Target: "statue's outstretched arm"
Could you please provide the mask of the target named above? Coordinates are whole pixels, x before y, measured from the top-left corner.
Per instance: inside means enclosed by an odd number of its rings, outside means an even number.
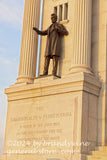
[[[35,27],[33,27],[33,31],[34,30],[38,33],[36,34],[43,35],[47,35],[47,30],[41,31],[39,30]]]

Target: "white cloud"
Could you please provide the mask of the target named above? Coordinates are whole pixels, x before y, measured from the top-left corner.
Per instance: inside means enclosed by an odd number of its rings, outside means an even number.
[[[7,111],[6,113],[7,109],[7,100],[6,96],[3,92],[3,90],[0,90],[0,156],[3,152],[3,146],[4,142],[5,128],[6,119],[6,115]]]
[[[5,126],[6,115],[7,107],[7,99],[6,95],[2,92],[0,90],[0,124],[2,131],[1,129],[0,136],[2,136],[3,138]]]
[[[0,89],[6,88],[7,87],[15,82],[17,77],[18,67],[18,63],[15,62],[14,59],[10,58],[9,60],[9,58],[0,56],[0,68],[3,68],[1,69],[0,70],[0,75],[2,75],[0,79]],[[1,96],[0,98],[1,100]]]
[[[0,53],[5,53],[6,51],[4,48],[0,47]]]
[[[0,21],[2,21],[11,25],[15,27],[16,27],[20,28],[22,24],[23,18],[23,14],[24,0],[20,1],[21,0],[8,0],[10,1],[6,0],[1,0],[0,3]]]
[[[4,141],[2,137],[0,137],[0,155],[4,154],[3,153],[3,145]]]
[[[0,56],[0,64],[11,65],[13,64],[13,62],[6,58]]]
[[[4,68],[5,69],[6,68],[10,69],[15,67],[15,70],[18,65],[18,63],[16,63],[17,59],[15,58],[10,58],[12,57],[8,58],[10,57],[4,57],[0,55],[0,64],[1,68]],[[3,69],[0,69],[0,70],[1,71]]]

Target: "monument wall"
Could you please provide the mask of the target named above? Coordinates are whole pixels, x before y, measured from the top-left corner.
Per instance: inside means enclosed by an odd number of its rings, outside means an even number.
[[[107,6],[107,1],[101,0],[93,0],[92,24],[92,60],[92,69],[94,73],[100,80],[102,84],[102,86],[99,99],[98,108],[98,145],[103,145],[107,144],[107,102],[107,85],[106,87],[107,81]]]

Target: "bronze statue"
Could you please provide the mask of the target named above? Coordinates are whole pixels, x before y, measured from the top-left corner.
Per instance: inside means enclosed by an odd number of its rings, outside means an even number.
[[[53,59],[53,68],[52,75],[56,76],[58,62],[58,58],[60,57],[59,53],[57,51],[57,46],[59,38],[62,35],[68,35],[68,33],[64,26],[56,22],[57,20],[57,15],[53,13],[52,15],[51,13],[51,19],[52,23],[47,30],[42,31],[38,30],[36,27],[33,27],[33,31],[34,30],[39,34],[44,36],[47,35],[47,41],[45,53],[45,59],[44,68],[43,75],[48,75],[48,71],[50,59]]]

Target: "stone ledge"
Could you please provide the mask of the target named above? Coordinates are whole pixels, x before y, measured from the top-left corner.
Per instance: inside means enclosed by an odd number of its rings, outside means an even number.
[[[81,73],[79,73],[64,75],[61,79],[57,77],[53,76],[48,76],[44,77],[44,76],[41,78],[37,78],[35,79],[33,84],[24,83],[19,85],[17,84],[11,85],[9,88],[5,89],[5,93],[6,93],[8,97],[8,101],[16,100],[21,99],[37,97],[46,96],[52,95],[65,93],[70,92],[85,91],[95,95],[99,96],[100,88],[101,88],[101,84],[97,77],[94,76],[94,75],[87,73],[79,72]]]
[[[24,160],[24,159],[28,160],[32,159],[31,160],[39,159],[37,160],[50,160],[48,159],[52,160],[50,159],[54,160],[55,158],[55,160],[59,159],[58,160],[62,159],[60,160],[65,160],[65,157],[67,156],[63,156],[63,154],[59,157],[59,155],[57,155],[58,158],[56,159],[56,157],[55,155],[51,156],[53,155],[47,156],[47,159],[46,156],[42,156],[42,154],[40,159],[40,156],[38,156],[34,154],[11,154],[9,155],[5,155],[4,154],[3,159],[0,159],[1,160]],[[75,159],[82,160],[80,159],[85,160],[86,160],[86,155],[84,154],[80,154],[80,153],[76,155],[75,154],[71,157],[73,157],[73,160]]]

